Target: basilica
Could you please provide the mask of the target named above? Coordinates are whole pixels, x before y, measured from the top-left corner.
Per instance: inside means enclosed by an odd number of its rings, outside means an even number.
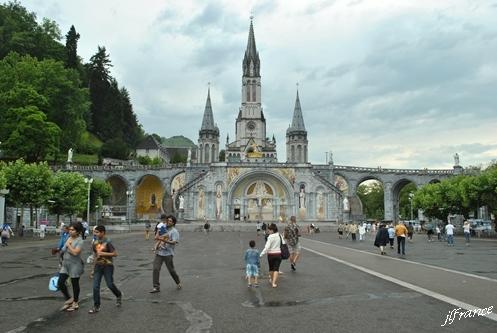
[[[181,196],[181,210],[185,218],[200,219],[263,221],[285,220],[289,215],[297,215],[304,220],[320,220],[337,219],[339,212],[339,203],[343,192],[333,184],[328,166],[322,166],[317,169],[308,163],[308,140],[299,96],[297,92],[291,125],[286,132],[286,155],[284,162],[278,162],[275,137],[268,138],[266,128],[266,120],[262,106],[261,95],[262,87],[261,64],[256,45],[253,23],[251,20],[249,29],[248,40],[242,63],[241,102],[235,124],[235,136],[231,142],[227,136],[225,146],[225,162],[219,162],[220,134],[214,120],[214,114],[209,89],[199,135],[196,156],[196,160],[189,160],[189,167],[172,182],[172,190],[175,197]],[[174,200],[175,208],[179,209],[179,200]]]

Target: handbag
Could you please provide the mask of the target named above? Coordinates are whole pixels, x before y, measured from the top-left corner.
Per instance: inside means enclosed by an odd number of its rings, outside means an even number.
[[[280,237],[280,246],[281,258],[284,260],[288,259],[290,256],[290,252],[287,244],[282,242],[281,234]]]

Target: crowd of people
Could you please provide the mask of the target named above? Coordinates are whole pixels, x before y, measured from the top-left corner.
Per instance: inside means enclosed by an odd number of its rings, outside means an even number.
[[[405,256],[406,241],[412,242],[416,228],[411,222],[407,223],[401,220],[398,224],[374,222],[375,223],[365,222],[358,225],[354,222],[348,223],[339,223],[337,230],[338,238],[350,239],[355,242],[359,233],[359,241],[366,240],[369,236],[374,237],[374,246],[379,247],[381,256],[386,254],[385,248],[388,246],[394,250],[394,243],[397,242],[397,255]],[[436,232],[438,241],[447,241],[447,246],[454,246],[454,240],[455,226],[449,221],[446,225],[442,226],[438,225],[433,226],[429,225],[425,227],[425,230],[428,242],[432,242]],[[466,246],[469,246],[471,237],[471,226],[468,221],[464,221],[463,230]]]

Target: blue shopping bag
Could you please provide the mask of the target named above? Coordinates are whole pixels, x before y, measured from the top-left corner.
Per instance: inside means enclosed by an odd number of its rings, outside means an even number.
[[[48,288],[49,290],[54,292],[59,291],[58,286],[59,275],[58,274],[54,276],[53,276],[50,278]]]

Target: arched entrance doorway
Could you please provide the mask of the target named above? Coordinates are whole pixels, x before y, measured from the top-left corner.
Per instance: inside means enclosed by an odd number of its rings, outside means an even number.
[[[124,178],[118,175],[112,175],[106,180],[110,185],[112,189],[111,196],[105,200],[104,205],[102,208],[102,217],[107,218],[119,216],[126,216],[127,198],[126,192],[128,187],[127,182]]]
[[[159,214],[163,211],[162,207],[162,203],[164,190],[163,185],[161,181],[158,177],[151,175],[146,175],[141,178],[136,187],[136,215],[138,219],[153,219],[157,218]]]
[[[260,221],[277,221],[280,217],[285,220],[292,212],[294,203],[292,199],[293,193],[291,186],[288,180],[277,174],[267,171],[254,171],[241,175],[233,181],[228,197],[228,206],[230,217],[235,220]]]

